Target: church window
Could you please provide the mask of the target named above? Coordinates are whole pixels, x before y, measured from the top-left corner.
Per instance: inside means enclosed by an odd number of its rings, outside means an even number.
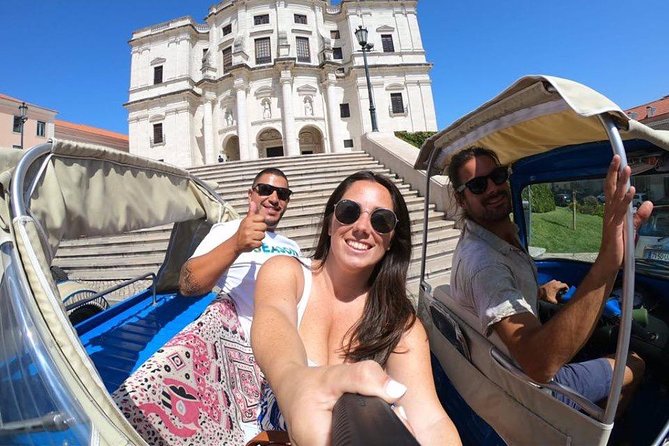
[[[393,114],[402,114],[405,112],[404,107],[402,93],[391,93],[390,95],[391,99],[391,103],[392,111]]]
[[[232,47],[227,47],[222,50],[223,66],[223,72],[226,73],[229,71],[232,66]]]
[[[152,142],[151,140],[152,145],[164,143],[163,127],[162,123],[155,123],[157,124],[153,124],[153,135]]]
[[[396,51],[394,49],[393,38],[391,34],[382,34],[381,36],[383,52],[392,52]]]
[[[258,25],[269,24],[269,14],[261,14],[263,15],[258,15],[254,16],[254,25]]]
[[[310,56],[309,38],[305,37],[296,37],[296,41],[297,57],[298,62],[307,62],[307,63],[311,61]]]
[[[163,66],[161,65],[159,66],[155,66],[154,69],[154,84],[159,84],[163,82]]]
[[[19,116],[13,116],[13,132],[16,133],[20,133],[21,131],[22,124],[21,117]]]
[[[270,37],[262,38],[255,39],[255,52],[256,64],[262,64],[271,62],[271,56]]]

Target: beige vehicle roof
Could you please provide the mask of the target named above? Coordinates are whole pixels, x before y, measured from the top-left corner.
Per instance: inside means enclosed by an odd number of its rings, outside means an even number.
[[[644,139],[669,152],[669,131],[655,130],[629,118],[617,105],[604,96],[588,87],[573,81],[551,76],[536,75],[523,77],[496,97],[425,141],[416,160],[415,168],[426,170],[431,154],[437,150],[434,169],[440,173],[445,170],[454,154],[467,147],[479,146],[495,150],[502,164],[510,164],[522,158],[566,146],[595,141],[608,140],[607,134],[597,115],[606,114],[616,123],[623,139]]]
[[[43,340],[54,366],[63,377],[69,394],[75,398],[92,424],[97,438],[94,443],[106,445],[145,443],[116,407],[68,319],[49,268],[61,241],[86,236],[102,236],[173,223],[183,240],[172,237],[163,267],[158,275],[158,288],[175,289],[181,263],[173,260],[187,250],[185,246],[192,243],[191,236],[198,225],[236,218],[238,214],[208,186],[184,170],[165,164],[107,148],[65,141],[55,141],[51,144],[24,151],[0,150],[0,186],[2,190],[0,210],[0,242],[12,241],[18,252],[18,257],[30,291],[23,304],[33,317],[35,336]],[[15,215],[16,203],[8,199],[17,193],[11,189],[19,186],[14,183],[21,172],[25,174],[20,192],[27,208],[23,215]],[[43,150],[42,154],[28,165],[24,161]]]

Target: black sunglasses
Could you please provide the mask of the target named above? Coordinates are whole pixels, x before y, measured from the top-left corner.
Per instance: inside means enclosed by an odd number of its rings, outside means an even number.
[[[391,232],[396,226],[398,219],[394,212],[388,209],[382,208],[378,208],[370,213],[370,220],[372,228],[378,233],[383,234]],[[341,224],[348,225],[352,224],[358,220],[363,211],[359,203],[346,199],[342,199],[334,206],[334,213],[335,217]]]
[[[478,195],[483,193],[487,190],[489,177],[495,185],[500,185],[507,181],[509,177],[509,170],[507,166],[499,166],[487,175],[475,177],[460,186],[455,190],[460,194],[466,187],[474,194]]]
[[[254,190],[261,196],[268,196],[276,191],[277,195],[280,200],[284,201],[288,200],[292,193],[291,189],[281,187],[277,187],[269,184],[261,183],[257,183],[251,188]]]

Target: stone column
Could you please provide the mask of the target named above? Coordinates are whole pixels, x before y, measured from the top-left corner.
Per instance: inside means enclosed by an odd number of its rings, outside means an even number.
[[[213,102],[213,123],[212,127],[213,141],[213,155],[212,162],[217,162],[218,155],[222,148],[221,145],[221,138],[219,132],[223,126],[223,115],[221,107],[221,101],[216,98]]]
[[[418,81],[412,80],[410,81],[406,81],[407,103],[409,110],[409,116],[411,123],[411,131],[425,130],[425,122],[423,109],[422,96]]]
[[[206,94],[204,103],[203,124],[204,148],[205,157],[204,164],[215,163],[215,157],[214,150],[215,152],[213,133],[213,128],[212,109],[214,98]]]
[[[407,20],[412,43],[412,49],[414,50],[423,51],[422,40],[420,33],[420,29],[417,18],[415,9],[407,10]]]
[[[336,78],[334,73],[327,73],[323,85],[326,89],[327,120],[328,126],[328,131],[329,145],[328,152],[335,153],[343,150],[343,144],[341,136],[339,133],[339,124],[340,118],[339,113],[339,109],[335,93],[335,86]]]
[[[281,109],[283,132],[283,140],[285,152],[288,156],[299,156],[300,154],[299,146],[297,143],[297,139],[295,125],[295,120],[293,112],[292,85],[292,78],[290,70],[283,70],[280,77],[280,81],[282,89],[282,111]]]
[[[234,82],[234,87],[236,91],[236,102],[237,124],[237,134],[239,141],[240,160],[248,160],[258,158],[249,152],[249,138],[246,103],[246,90],[247,84],[245,80],[237,78]]]

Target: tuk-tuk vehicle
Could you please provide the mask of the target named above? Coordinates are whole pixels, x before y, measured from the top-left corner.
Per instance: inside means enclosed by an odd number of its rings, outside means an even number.
[[[117,151],[63,141],[54,141],[25,151],[0,151],[0,321],[0,444],[37,445],[143,445],[147,436],[139,432],[134,414],[118,408],[118,390],[141,371],[150,384],[155,356],[166,355],[165,346],[200,318],[217,298],[216,292],[187,300],[177,296],[179,270],[213,223],[238,217],[237,213],[205,183],[184,170]],[[613,422],[621,381],[621,368],[617,368],[606,409],[582,401],[583,413],[565,406],[546,392],[546,387],[578,397],[566,389],[532,383],[509,358],[503,346],[478,334],[470,320],[449,302],[447,285],[432,288],[423,262],[419,311],[430,336],[436,384],[443,402],[467,444],[604,444],[608,441],[637,444],[660,443],[667,435],[669,348],[669,272],[655,240],[648,243],[648,252],[635,260],[632,233],[628,223],[628,254],[621,279],[619,311],[604,315],[586,354],[597,354],[615,344],[619,365],[630,349],[642,355],[647,363],[646,379],[622,424]],[[660,189],[650,177],[667,172],[669,137],[629,119],[616,105],[584,86],[558,78],[532,77],[519,81],[506,92],[426,142],[415,165],[431,174],[442,170],[453,152],[472,144],[495,147],[504,163],[511,163],[515,218],[522,239],[531,252],[544,253],[536,259],[541,278],[556,278],[575,285],[588,269],[590,252],[567,252],[545,246],[533,226],[540,220],[523,202],[534,203],[524,189],[543,182],[560,183],[556,189],[579,188],[572,197],[602,192],[576,180],[586,178],[600,184],[614,148],[640,174],[635,178],[652,200]],[[61,241],[104,236],[171,226],[171,238],[159,272],[132,280],[151,280],[150,287],[107,309],[104,293],[62,285],[50,269]],[[189,409],[187,396],[177,384],[161,402]],[[378,428],[377,418],[372,418],[377,444],[399,444],[400,432],[388,442],[382,434],[405,431]],[[187,433],[206,425],[186,410],[178,428]],[[217,399],[228,406],[217,412],[217,416],[244,397],[233,393]],[[240,382],[254,377],[253,370],[238,370]],[[354,424],[366,417],[355,415],[342,425]],[[210,417],[204,421],[225,422],[229,419]],[[341,436],[345,442],[352,438],[348,432]],[[199,416],[211,413],[208,406]]]
[[[262,382],[247,339],[243,337],[233,303],[215,290],[202,296],[184,298],[177,294],[180,270],[214,223],[235,219],[240,215],[207,184],[183,169],[102,147],[57,140],[24,151],[0,150],[0,267],[0,445],[154,445],[220,444],[243,445],[248,436],[242,423],[255,420]],[[151,233],[172,230],[159,272],[140,275],[99,292],[68,278],[53,262],[63,241],[139,234],[149,240]],[[340,427],[332,432],[336,444],[369,444],[367,426],[385,419],[389,424],[381,433],[371,434],[378,442],[415,445],[413,437],[382,401],[350,395],[340,400],[334,417]],[[261,433],[252,443],[289,440],[284,432]],[[118,291],[127,297],[111,307],[105,296]],[[152,285],[137,293],[124,290],[141,288],[137,284],[148,280]],[[364,408],[377,407],[371,418]]]
[[[215,297],[214,293],[192,299],[175,299],[180,268],[213,223],[237,217],[237,213],[206,184],[182,169],[106,148],[62,141],[53,141],[25,151],[9,150],[0,152],[0,189],[0,244],[2,275],[0,282],[0,365],[0,444],[27,445],[140,445],[146,443],[112,400],[111,393],[126,378],[180,330],[197,318]],[[141,276],[134,280],[151,279],[152,286],[105,310],[104,293],[58,286],[50,269],[60,242],[87,236],[100,237],[157,227],[172,225],[172,233],[164,262],[158,273]]]
[[[514,361],[496,334],[482,336],[478,319],[454,303],[448,285],[431,287],[423,256],[418,312],[429,334],[436,383],[442,400],[466,444],[556,444],[571,445],[642,444],[667,444],[669,425],[669,263],[658,242],[649,242],[635,258],[631,203],[626,218],[625,264],[599,322],[587,345],[577,356],[579,361],[615,353],[616,365],[606,406],[600,408],[569,388],[553,382],[543,384],[532,381]],[[427,171],[426,204],[429,200],[431,176],[444,172],[455,152],[475,145],[496,151],[501,163],[510,167],[513,220],[517,225],[521,242],[535,260],[540,284],[556,279],[577,287],[596,257],[601,237],[602,204],[595,198],[602,192],[602,183],[613,154],[618,154],[634,173],[630,182],[652,200],[663,200],[669,193],[669,132],[651,129],[627,116],[616,104],[588,87],[566,79],[547,76],[527,76],[517,81],[501,94],[431,137],[422,147],[414,168]],[[622,418],[614,422],[623,380],[625,359],[632,350],[645,360],[646,370],[642,384]],[[538,209],[537,195],[549,203],[566,190],[571,192],[560,203],[553,202],[552,209]],[[553,397],[555,391],[579,403],[583,410],[577,411]],[[540,303],[539,315],[544,321],[558,309]],[[653,232],[659,225],[644,230],[660,239],[669,235]],[[657,214],[650,221],[659,222],[664,215]],[[425,220],[424,236],[429,229]]]

